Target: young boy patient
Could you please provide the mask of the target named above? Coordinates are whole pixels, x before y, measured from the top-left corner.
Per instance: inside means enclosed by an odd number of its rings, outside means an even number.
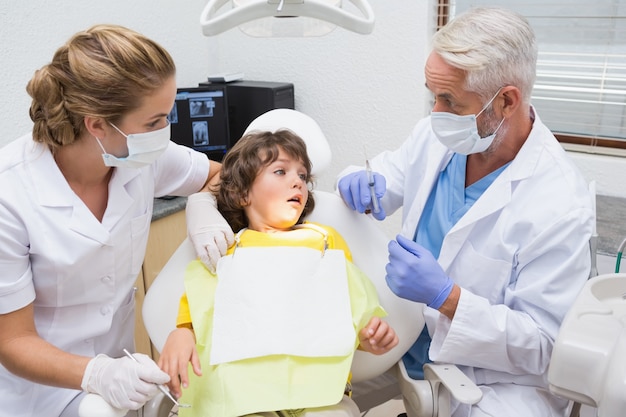
[[[224,158],[219,187],[215,193],[219,209],[236,233],[236,243],[218,264],[215,276],[198,261],[190,263],[185,276],[185,293],[181,299],[177,327],[169,336],[160,356],[159,366],[171,376],[170,391],[192,408],[178,410],[180,415],[227,417],[246,415],[279,416],[360,416],[358,408],[350,398],[350,368],[355,348],[379,355],[387,352],[397,345],[398,339],[393,329],[380,318],[386,314],[380,307],[374,286],[352,262],[351,254],[343,238],[331,227],[302,221],[313,208],[311,165],[304,141],[291,130],[254,131],[241,138]],[[228,319],[250,309],[247,316]],[[233,339],[229,344],[217,344],[225,339]],[[187,373],[189,363],[194,373]],[[273,293],[280,298],[271,300]]]

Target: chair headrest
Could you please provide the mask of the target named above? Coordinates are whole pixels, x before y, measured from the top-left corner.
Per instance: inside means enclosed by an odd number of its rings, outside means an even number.
[[[331,159],[331,151],[327,140],[319,125],[308,115],[292,109],[273,109],[259,116],[251,122],[245,131],[244,135],[255,130],[269,131],[273,132],[280,129],[288,129],[292,131],[303,139],[307,147],[307,151],[312,164],[312,174],[317,175],[322,172],[329,166]]]

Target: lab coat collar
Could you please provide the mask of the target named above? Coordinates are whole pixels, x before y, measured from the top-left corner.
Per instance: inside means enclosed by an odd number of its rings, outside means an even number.
[[[31,177],[33,180],[33,185],[39,204],[46,207],[64,207],[73,206],[73,202],[74,194],[55,161],[51,151],[43,144],[32,141],[32,142],[26,145],[26,151],[28,163],[28,168],[31,173]]]
[[[445,236],[442,247],[452,247],[456,250],[442,250],[439,261],[444,269],[451,264],[463,243],[467,238],[478,221],[502,209],[511,201],[515,184],[532,176],[538,164],[543,147],[542,142],[545,137],[547,128],[542,123],[532,107],[531,110],[535,119],[529,136],[515,158],[510,164],[494,181],[468,211],[452,228],[449,233]]]
[[[114,169],[109,188],[109,198],[103,222],[101,224],[80,200],[71,188],[57,165],[51,152],[45,145],[33,141],[27,145],[27,151],[29,163],[29,169],[31,173],[37,200],[41,206],[55,208],[71,208],[71,216],[68,220],[70,229],[82,235],[95,240],[103,244],[107,243],[109,239],[109,232],[116,223],[133,206],[134,200],[126,191],[125,185],[139,175],[139,169]]]

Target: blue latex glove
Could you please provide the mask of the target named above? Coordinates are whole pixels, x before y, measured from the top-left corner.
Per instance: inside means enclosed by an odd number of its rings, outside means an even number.
[[[380,200],[386,192],[386,182],[385,177],[372,171],[372,176],[374,183],[374,192],[378,202],[379,212],[375,213],[373,209],[372,198],[370,190],[367,172],[364,170],[348,174],[341,178],[338,183],[338,188],[341,196],[345,203],[352,209],[362,214],[367,210],[371,212],[372,216],[378,220],[383,220],[386,216],[384,209],[380,203]]]
[[[452,290],[454,283],[445,273],[430,251],[413,241],[398,234],[397,241],[392,241],[388,244],[389,256],[389,262],[386,266],[386,282],[393,293],[402,298],[425,304],[431,308],[438,309],[443,305]]]

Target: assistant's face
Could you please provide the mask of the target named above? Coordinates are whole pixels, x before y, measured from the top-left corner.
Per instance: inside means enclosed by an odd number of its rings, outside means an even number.
[[[136,109],[124,115],[116,125],[123,133],[127,135],[148,132],[163,128],[168,124],[167,117],[173,107],[176,95],[176,81],[173,75],[159,88],[142,99],[142,104]],[[111,126],[107,126],[106,148],[107,152],[119,157],[123,157],[128,155],[128,150],[125,136],[116,130]]]

